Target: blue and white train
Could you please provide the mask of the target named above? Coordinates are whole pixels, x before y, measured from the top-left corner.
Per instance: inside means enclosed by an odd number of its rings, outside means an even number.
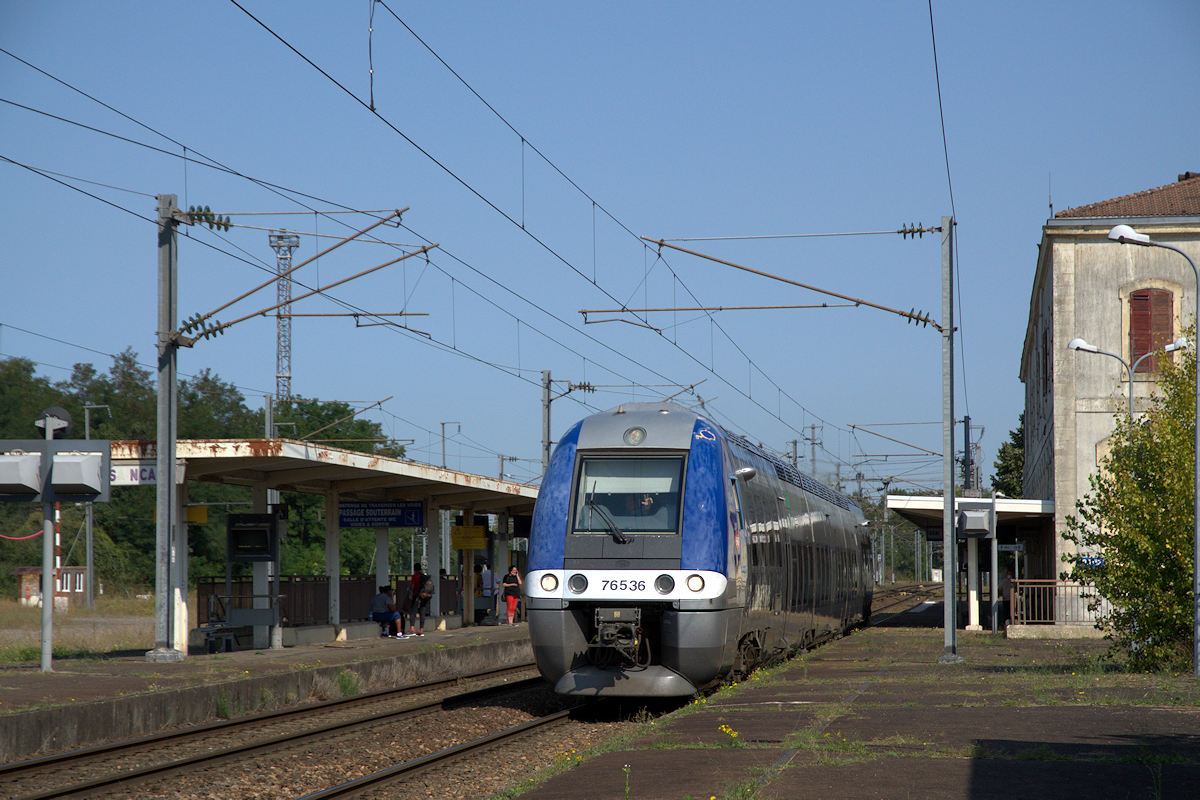
[[[873,588],[870,543],[861,509],[854,502],[689,409],[671,403],[635,403],[583,419],[561,437],[539,491],[530,534],[525,596],[533,650],[540,671],[562,695],[684,697],[774,656],[841,633],[870,617]]]

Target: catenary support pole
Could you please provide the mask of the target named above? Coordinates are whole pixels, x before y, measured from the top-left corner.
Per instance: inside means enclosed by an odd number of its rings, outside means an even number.
[[[944,651],[938,659],[938,663],[956,663],[964,660],[957,653],[957,577],[955,527],[954,511],[955,507],[954,455],[953,348],[954,325],[953,304],[953,241],[954,219],[945,215],[942,219],[942,379],[943,401],[943,555],[944,615]]]
[[[176,357],[177,346],[172,336],[177,315],[177,222],[173,215],[178,211],[176,194],[158,195],[158,282],[156,484],[156,532],[155,648],[146,653],[146,660],[154,662],[176,662],[182,660],[185,654],[171,646],[171,614],[173,609],[170,562],[175,485],[176,415],[177,386]]]

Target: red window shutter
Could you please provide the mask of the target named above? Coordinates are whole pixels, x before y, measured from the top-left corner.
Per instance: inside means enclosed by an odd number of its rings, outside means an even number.
[[[1145,354],[1160,348],[1173,341],[1173,294],[1166,289],[1144,289],[1131,293],[1129,301],[1130,323],[1129,357],[1132,364]],[[1159,369],[1160,354],[1143,360],[1136,369],[1136,373],[1156,373]]]

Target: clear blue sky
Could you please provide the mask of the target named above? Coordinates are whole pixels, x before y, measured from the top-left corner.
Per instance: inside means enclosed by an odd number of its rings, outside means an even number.
[[[850,428],[862,426],[937,452],[941,412],[940,340],[936,332],[869,308],[650,313],[646,328],[618,322],[583,326],[580,308],[751,305],[820,303],[828,298],[684,255],[647,248],[637,239],[881,231],[952,214],[958,218],[961,331],[957,410],[982,428],[984,478],[1024,403],[1018,372],[1040,231],[1051,202],[1059,210],[1162,185],[1200,166],[1197,144],[1200,7],[1195,2],[933,3],[949,180],[927,3],[437,3],[376,5],[370,38],[369,2],[243,2],[246,9],[328,75],[318,71],[233,4],[1,2],[0,156],[47,171],[115,207],[10,163],[0,162],[0,354],[32,358],[52,381],[83,360],[107,370],[111,354],[130,347],[152,365],[156,311],[155,229],[152,220],[158,192],[232,215],[238,225],[284,227],[304,233],[296,260],[313,255],[335,236],[370,224],[366,215],[317,215],[312,210],[407,208],[402,229],[378,229],[389,243],[438,242],[442,248],[331,290],[294,306],[296,313],[409,311],[412,333],[338,318],[297,318],[293,324],[293,393],[364,404],[394,396],[366,414],[394,437],[415,439],[413,458],[439,464],[445,420],[449,466],[494,476],[500,454],[523,458],[505,468],[522,481],[540,472],[541,370],[604,390],[555,400],[553,436],[593,409],[670,394],[692,384],[718,421],[781,452],[796,438],[809,472],[807,434],[818,425],[817,475],[864,473],[871,491],[885,475],[938,490],[941,464],[892,455],[916,451]],[[833,291],[940,318],[940,237],[914,240],[889,235],[698,242],[686,246]],[[180,315],[209,311],[258,283],[275,264],[266,231],[240,227],[220,236],[198,229],[180,247]],[[181,373],[211,368],[258,406],[275,385],[275,320],[257,317],[180,354]],[[350,244],[295,275],[312,288],[399,256],[391,245]],[[217,316],[226,321],[274,303],[272,286]],[[243,212],[298,212],[304,215],[246,216]]]

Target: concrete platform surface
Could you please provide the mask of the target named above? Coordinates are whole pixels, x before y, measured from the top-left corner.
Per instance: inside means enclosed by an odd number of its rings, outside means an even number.
[[[377,624],[349,626],[349,640],[281,648],[192,655],[177,663],[149,662],[144,652],[124,653],[97,659],[55,659],[51,673],[34,667],[0,668],[0,764],[43,754],[87,746],[102,741],[137,736],[163,729],[274,709],[285,705],[344,696],[347,691],[362,692],[533,660],[526,626],[481,626],[438,631],[427,628],[426,636],[401,640],[379,638]]]
[[[960,800],[1044,798],[1195,798],[1200,791],[1200,684],[1190,675],[1148,675],[1119,672],[1103,659],[1106,641],[1007,639],[1001,634],[961,632],[957,641],[961,664],[937,664],[944,649],[940,604],[921,614],[901,615],[884,627],[859,631],[781,667],[759,673],[651,725],[628,746],[589,759],[522,794],[523,800],[764,798],[769,800],[937,798]]]

